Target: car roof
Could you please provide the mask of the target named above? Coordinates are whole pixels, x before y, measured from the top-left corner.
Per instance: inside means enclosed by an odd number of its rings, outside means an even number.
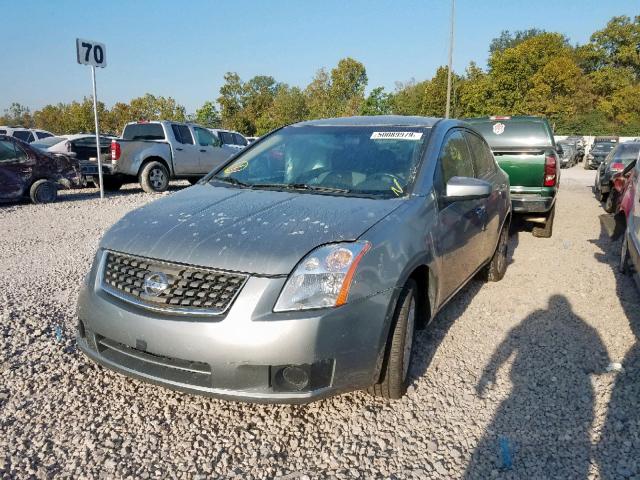
[[[358,116],[333,118],[304,121],[292,125],[294,126],[405,126],[428,127],[432,127],[441,119],[432,117],[393,115],[383,115],[379,116]]]

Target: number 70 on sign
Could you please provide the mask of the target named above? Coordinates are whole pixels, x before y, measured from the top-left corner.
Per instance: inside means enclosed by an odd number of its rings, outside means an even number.
[[[106,67],[106,46],[102,43],[96,42],[89,40],[77,38],[76,40],[77,52],[77,62],[80,64],[91,65],[95,67]]]

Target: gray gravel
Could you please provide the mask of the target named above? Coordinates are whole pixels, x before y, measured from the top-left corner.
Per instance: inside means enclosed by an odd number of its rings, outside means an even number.
[[[553,239],[534,239],[522,224],[511,237],[512,262],[503,281],[495,284],[470,283],[418,338],[411,373],[414,380],[405,399],[388,404],[359,391],[304,406],[276,406],[233,403],[177,393],[127,378],[94,365],[76,350],[74,339],[76,297],[99,240],[107,228],[127,212],[156,198],[130,187],[100,203],[94,189],[62,194],[58,204],[43,206],[25,204],[0,207],[0,478],[287,478],[640,478],[640,346],[640,307],[632,282],[615,271],[619,245],[602,234],[598,216],[603,212],[589,190],[594,174],[579,167],[564,171]],[[607,372],[609,362],[621,362],[623,370]]]

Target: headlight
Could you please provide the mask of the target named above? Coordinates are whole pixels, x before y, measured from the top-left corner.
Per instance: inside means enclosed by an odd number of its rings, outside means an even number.
[[[369,242],[354,242],[352,243],[339,243],[327,245],[317,248],[305,257],[296,267],[288,279],[275,306],[274,311],[287,311],[339,306],[345,304],[348,298],[349,291],[357,265],[371,246]]]

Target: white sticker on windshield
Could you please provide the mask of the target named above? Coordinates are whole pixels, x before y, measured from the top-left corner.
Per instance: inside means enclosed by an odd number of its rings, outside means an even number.
[[[370,139],[375,140],[407,140],[416,141],[421,139],[424,133],[418,132],[405,132],[393,131],[391,132],[373,132]]]

